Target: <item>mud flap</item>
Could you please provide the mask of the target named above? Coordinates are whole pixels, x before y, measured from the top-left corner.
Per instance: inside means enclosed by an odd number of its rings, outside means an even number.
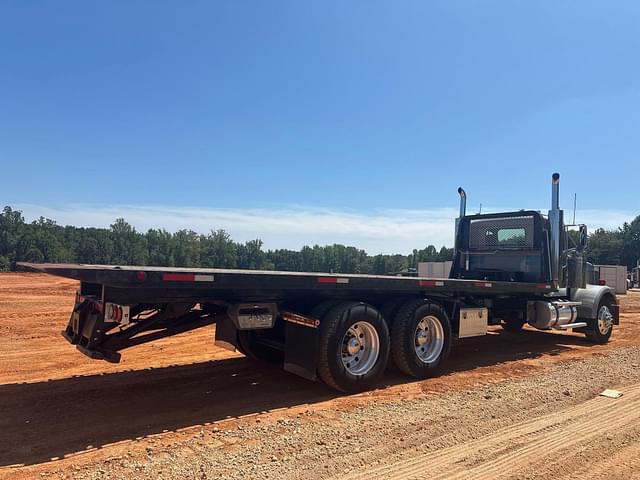
[[[235,352],[237,348],[237,330],[231,318],[227,315],[221,315],[217,317],[215,331],[215,337],[214,342],[216,346]]]
[[[319,342],[319,330],[316,326],[312,326],[286,321],[285,334],[285,351],[284,370],[310,380],[315,381],[317,378],[317,366]]]

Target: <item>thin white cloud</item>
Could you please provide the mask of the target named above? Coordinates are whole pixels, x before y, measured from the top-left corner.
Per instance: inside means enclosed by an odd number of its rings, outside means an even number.
[[[117,205],[98,206],[78,204],[55,207],[23,204],[15,206],[24,213],[27,222],[42,216],[55,220],[58,224],[91,227],[108,227],[116,218],[123,217],[139,231],[143,232],[150,228],[164,228],[172,232],[181,229],[191,229],[201,233],[207,233],[211,230],[226,229],[237,242],[259,238],[263,240],[266,249],[283,248],[298,249],[305,245],[341,243],[364,249],[370,254],[385,253],[407,253],[416,248],[424,248],[427,244],[452,246],[453,242],[454,219],[458,209],[444,208],[425,210],[376,210],[372,212],[358,212],[347,210],[334,210],[301,206],[270,209],[219,209],[188,207]],[[625,221],[629,221],[635,216],[627,212],[586,210],[578,212],[576,220],[588,224],[591,230],[599,227],[616,228]]]

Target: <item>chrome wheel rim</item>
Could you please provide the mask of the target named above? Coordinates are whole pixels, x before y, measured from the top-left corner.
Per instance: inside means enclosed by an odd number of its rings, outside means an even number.
[[[380,342],[377,330],[369,322],[361,321],[352,324],[345,334],[342,341],[342,360],[344,368],[353,375],[363,375],[368,373],[375,365],[380,353]]]
[[[437,317],[430,315],[424,317],[419,321],[414,333],[414,346],[416,355],[421,362],[427,364],[434,363],[439,358],[444,346],[444,330],[441,323]]]
[[[607,305],[600,306],[598,313],[597,324],[600,334],[605,335],[609,332],[612,327],[613,323],[613,317]]]

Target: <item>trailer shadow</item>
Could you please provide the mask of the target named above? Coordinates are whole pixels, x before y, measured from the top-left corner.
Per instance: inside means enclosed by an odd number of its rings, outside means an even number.
[[[0,385],[0,466],[37,464],[91,448],[99,448],[105,445],[196,425],[282,408],[320,402],[335,397],[337,393],[318,383],[313,383],[282,371],[278,366],[258,364],[242,357],[195,364],[77,377],[34,383]],[[454,347],[445,374],[470,370],[483,366],[559,353],[587,343],[581,337],[526,331],[518,334],[493,333],[485,337],[467,340]],[[391,368],[382,381],[386,385],[403,383],[409,380]]]

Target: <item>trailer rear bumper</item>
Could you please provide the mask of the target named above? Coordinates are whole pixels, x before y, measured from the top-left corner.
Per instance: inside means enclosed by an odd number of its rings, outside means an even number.
[[[122,357],[119,351],[138,345],[185,332],[215,323],[221,315],[214,311],[196,308],[190,303],[176,303],[148,310],[137,306],[135,318],[129,318],[129,306],[115,305],[119,312],[127,312],[125,323],[123,315],[117,314],[114,321],[113,315],[104,311],[103,302],[94,297],[82,296],[78,295],[66,329],[61,332],[63,337],[89,358],[103,360],[113,363],[118,363]]]
[[[104,341],[106,334],[114,325],[109,326],[105,324],[102,310],[101,303],[95,300],[83,298],[77,301],[68,323],[66,329],[61,332],[62,336],[70,343],[76,346],[79,351],[90,358],[105,360],[111,363],[119,363],[121,356],[119,352],[101,348],[100,344]]]
[[[75,336],[70,334],[67,330],[62,330],[61,335],[70,343],[76,345],[77,350],[84,354],[86,356],[92,359],[103,360],[107,361],[111,363],[119,363],[121,356],[120,352],[107,351],[103,349],[96,348],[92,349],[85,347],[76,343]]]

